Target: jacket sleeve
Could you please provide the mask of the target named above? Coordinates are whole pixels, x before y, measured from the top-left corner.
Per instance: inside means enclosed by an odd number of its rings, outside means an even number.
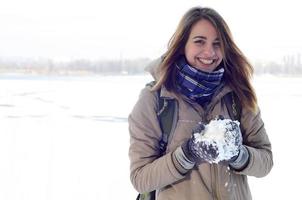
[[[128,118],[130,138],[129,159],[130,157],[130,179],[135,189],[140,193],[149,192],[153,190],[161,188],[185,177],[179,173],[173,164],[171,152],[159,158],[158,159],[159,151],[159,142],[162,134],[158,122],[156,113],[157,101],[155,92],[151,92],[147,87],[141,93],[139,98]]]
[[[247,167],[241,171],[236,173],[252,176],[259,177],[264,177],[269,173],[273,166],[273,158],[271,146],[269,139],[264,126],[264,123],[261,117],[260,110],[255,113],[249,111],[245,109],[242,110],[241,126],[243,137],[243,143],[247,149],[249,153],[249,161]]]

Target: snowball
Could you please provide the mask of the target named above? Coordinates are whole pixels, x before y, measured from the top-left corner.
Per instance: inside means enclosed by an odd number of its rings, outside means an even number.
[[[239,151],[239,146],[238,144],[242,142],[241,133],[235,127],[241,124],[237,121],[233,121],[230,119],[215,119],[211,120],[209,124],[205,125],[205,129],[200,133],[194,133],[194,142],[198,143],[203,142],[208,148],[211,144],[213,148],[217,148],[218,156],[207,161],[211,163],[217,163],[224,160],[228,160],[237,155]],[[236,135],[240,135],[239,137]]]

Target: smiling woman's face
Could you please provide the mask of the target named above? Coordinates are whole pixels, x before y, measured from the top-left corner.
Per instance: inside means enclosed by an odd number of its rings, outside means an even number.
[[[221,46],[215,27],[207,20],[201,19],[193,25],[188,39],[185,46],[185,56],[190,66],[194,67],[198,69],[206,72],[210,72],[214,71],[221,62],[223,57],[222,55]]]

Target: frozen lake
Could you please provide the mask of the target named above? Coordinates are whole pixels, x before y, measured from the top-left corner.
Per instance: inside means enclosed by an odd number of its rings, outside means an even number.
[[[128,154],[129,136],[127,122],[127,117],[137,99],[140,90],[152,77],[140,75],[142,76],[100,76],[81,78],[77,77],[61,78],[38,77],[34,78],[0,76],[0,200],[100,200],[135,199],[136,193],[129,180],[129,165]],[[302,78],[288,77],[261,76],[254,79],[256,89],[262,114],[273,148],[275,166],[270,174],[264,178],[259,179],[250,177],[249,180],[254,199],[297,199],[300,195],[300,182],[302,178],[300,145],[302,137],[300,127],[301,121],[299,117],[302,112]]]

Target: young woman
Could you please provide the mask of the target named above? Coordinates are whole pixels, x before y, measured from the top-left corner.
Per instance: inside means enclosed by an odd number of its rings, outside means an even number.
[[[156,190],[156,200],[163,200],[171,199],[176,200],[234,199],[242,200],[252,199],[246,176],[263,177],[269,173],[273,165],[271,144],[266,133],[257,103],[257,99],[251,83],[253,68],[233,40],[229,28],[221,16],[214,10],[210,8],[194,7],[184,15],[170,41],[166,52],[159,62],[150,70],[156,81],[154,88],[147,87],[143,89],[137,102],[129,116],[130,145],[129,152],[130,162],[131,180],[136,190],[141,193]],[[219,153],[216,149],[195,141],[192,132],[197,129],[202,130],[205,126],[199,124],[207,124],[218,115],[230,119],[224,96],[231,92],[235,93],[241,103],[240,126],[232,126],[236,139],[237,154],[229,159],[216,163],[211,162]],[[162,133],[157,116],[158,103],[157,94],[158,89],[162,98],[176,99],[178,112],[177,123],[173,130],[172,137],[168,143],[166,152],[163,156],[159,156],[159,143]]]

